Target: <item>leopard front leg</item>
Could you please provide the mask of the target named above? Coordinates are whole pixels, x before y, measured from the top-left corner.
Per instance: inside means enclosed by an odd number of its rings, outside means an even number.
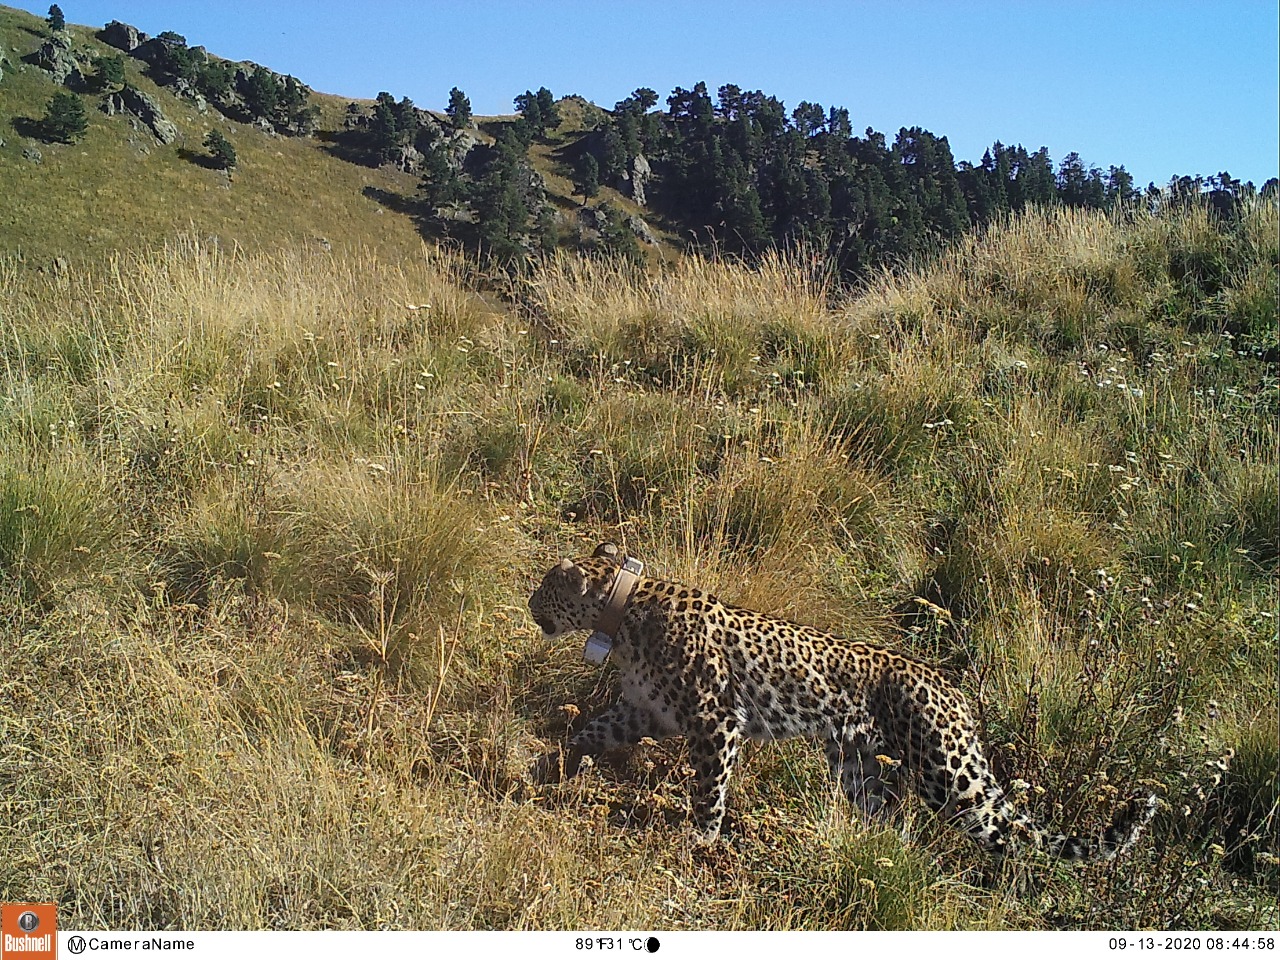
[[[645,737],[659,738],[663,736],[655,719],[649,711],[624,701],[609,708],[591,720],[576,734],[572,737],[564,751],[554,751],[541,757],[535,765],[532,776],[535,782],[547,783],[577,775],[583,756],[594,756],[619,748],[636,744]]]
[[[728,716],[717,722],[688,735],[689,759],[697,777],[693,799],[694,819],[702,841],[706,843],[713,842],[719,834],[726,810],[727,787],[741,743],[742,736],[736,718]]]

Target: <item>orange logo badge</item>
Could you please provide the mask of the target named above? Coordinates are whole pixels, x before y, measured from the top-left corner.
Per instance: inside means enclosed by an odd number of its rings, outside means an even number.
[[[39,903],[35,904],[5,904],[0,907],[0,960],[55,960],[57,947],[56,922],[56,903]]]

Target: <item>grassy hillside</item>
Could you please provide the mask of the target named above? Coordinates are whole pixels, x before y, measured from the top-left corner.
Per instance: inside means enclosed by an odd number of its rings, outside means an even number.
[[[90,129],[77,144],[46,143],[32,129],[57,89],[48,73],[21,59],[38,49],[47,32],[42,18],[0,6],[0,49],[8,61],[0,86],[0,250],[40,265],[56,257],[77,261],[106,258],[117,252],[157,247],[182,233],[210,236],[251,251],[268,251],[300,243],[377,249],[393,257],[415,252],[422,241],[412,207],[419,178],[386,167],[375,169],[343,160],[332,135],[343,128],[347,98],[317,94],[311,100],[321,111],[315,138],[280,137],[228,119],[212,108],[201,114],[192,103],[151,81],[142,62],[125,57],[126,83],[154,97],[181,133],[176,143],[161,146],[149,131],[124,116],[109,117],[99,110],[101,94],[82,94]],[[566,164],[553,153],[580,135],[581,109],[568,109],[562,130],[534,150],[531,160],[548,182],[548,191],[567,230],[572,228],[579,201],[573,197]],[[207,152],[202,143],[211,128],[221,132],[234,144],[239,164],[231,177],[198,162]],[[69,27],[75,48],[104,56],[120,52],[95,39],[96,27]],[[39,165],[24,158],[23,151],[33,145],[43,157]],[[480,118],[482,128],[489,130],[512,118]],[[636,210],[612,190],[603,195],[620,207]]]
[[[413,194],[415,177],[348,164],[328,154],[319,140],[273,136],[229,120],[211,109],[204,113],[143,76],[144,63],[125,57],[127,82],[154,97],[181,132],[176,143],[163,147],[147,129],[134,129],[125,116],[109,117],[97,109],[99,95],[83,95],[90,128],[82,141],[69,145],[47,143],[21,136],[26,124],[39,119],[56,88],[47,73],[19,59],[40,46],[42,20],[12,9],[0,8],[0,43],[12,63],[0,85],[0,233],[5,251],[39,262],[58,256],[78,260],[165,243],[178,233],[192,231],[260,251],[323,238],[332,244],[376,246],[389,252],[410,253],[420,244],[413,221],[378,202],[379,193]],[[194,159],[207,153],[202,144],[208,130],[217,128],[235,145],[240,165],[232,176],[202,166]],[[104,56],[119,52],[95,39],[91,28],[71,27],[74,43]],[[339,123],[344,102],[319,96],[325,122]],[[39,165],[22,158],[23,149],[33,142],[44,157]]]
[[[490,310],[471,292],[465,263],[429,248],[402,259],[282,241],[236,252],[198,239],[53,275],[0,265],[0,842],[0,899],[55,898],[73,927],[748,928],[1275,928],[1277,868],[1277,400],[1275,367],[1257,355],[1275,337],[1279,214],[1273,201],[1226,225],[1195,208],[1118,219],[1064,212],[1004,222],[925,265],[845,292],[814,257],[772,257],[755,269],[691,258],[649,275],[594,260],[552,259],[512,285],[509,310]],[[546,566],[608,537],[623,544],[655,573],[698,584],[738,602],[857,636],[880,636],[944,665],[981,709],[997,767],[1037,816],[1065,828],[1096,828],[1122,794],[1152,788],[1162,811],[1123,864],[1073,869],[1028,854],[997,877],[971,843],[912,803],[903,824],[865,829],[833,793],[818,748],[802,742],[749,748],[732,793],[733,835],[711,851],[691,851],[681,745],[659,744],[552,789],[527,783],[528,764],[612,695],[612,673],[582,663],[578,641],[547,647],[523,606]],[[314,145],[271,142],[317,161]]]

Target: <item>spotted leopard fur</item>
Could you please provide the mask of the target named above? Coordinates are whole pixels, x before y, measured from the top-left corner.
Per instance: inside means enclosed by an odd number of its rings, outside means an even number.
[[[1048,831],[1019,811],[991,773],[972,714],[962,695],[937,669],[895,650],[844,639],[809,627],[730,605],[699,589],[643,577],[636,586],[615,639],[612,658],[621,673],[621,701],[587,723],[571,740],[562,760],[565,774],[575,774],[582,757],[637,743],[641,738],[687,737],[691,765],[695,768],[694,817],[704,839],[715,839],[725,814],[727,785],[743,739],[772,740],[804,736],[823,738],[831,770],[847,798],[869,819],[895,803],[901,786],[911,782],[928,807],[961,829],[986,851],[1003,856],[1021,840],[1071,861],[1110,859],[1130,847],[1155,810],[1155,798],[1136,798],[1123,805],[1112,824],[1094,836],[1079,837]],[[612,544],[601,544],[591,558],[553,566],[529,600],[530,612],[548,640],[594,627],[623,558]]]

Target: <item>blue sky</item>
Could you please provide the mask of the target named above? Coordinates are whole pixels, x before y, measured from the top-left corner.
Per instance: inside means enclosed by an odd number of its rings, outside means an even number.
[[[674,87],[705,81],[712,92],[726,82],[776,95],[791,108],[803,100],[848,107],[857,133],[870,126],[891,136],[902,126],[919,125],[948,138],[956,158],[977,161],[993,140],[1047,148],[1055,162],[1074,149],[1091,165],[1124,164],[1141,185],[1179,174],[1228,172],[1259,184],[1278,173],[1280,90],[1278,11],[1276,1],[1216,0],[1212,2],[906,0],[902,2],[761,2],[616,2],[609,0],[362,2],[110,0],[67,0],[60,4],[69,22],[96,25],[118,18],[152,34],[170,29],[224,57],[253,60],[297,77],[320,92],[372,99],[382,89],[431,109],[443,109],[452,85],[466,91],[476,114],[510,113],[515,94],[546,85],[558,96],[575,92],[607,108],[641,85],[658,90],[662,103]],[[44,15],[48,2],[23,2],[15,5]]]

